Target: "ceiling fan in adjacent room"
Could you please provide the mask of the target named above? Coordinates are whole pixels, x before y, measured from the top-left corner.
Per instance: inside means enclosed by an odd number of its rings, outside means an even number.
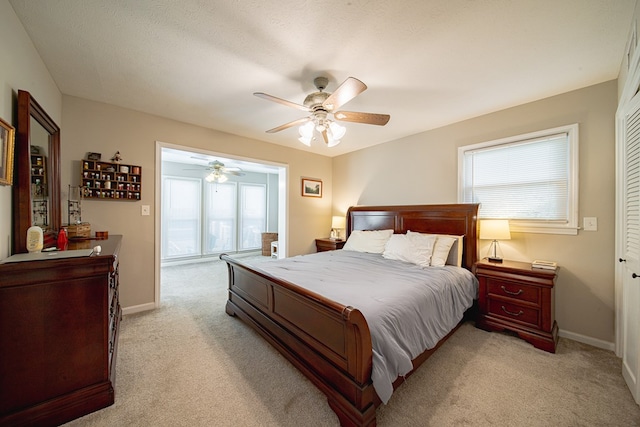
[[[335,111],[368,88],[364,83],[353,77],[348,77],[333,93],[323,92],[328,84],[328,77],[318,77],[314,79],[314,85],[319,91],[309,94],[305,99],[302,105],[260,92],[253,93],[256,96],[310,113],[308,117],[301,118],[266,131],[268,133],[274,133],[291,127],[298,126],[300,135],[299,141],[309,147],[317,132],[322,135],[324,142],[330,147],[337,145],[347,130],[333,120],[385,126],[389,120],[391,116],[384,114],[344,111]]]
[[[210,171],[205,178],[206,181],[211,182],[218,183],[222,183],[228,180],[227,175],[239,176],[243,176],[245,175],[240,168],[236,167],[225,167],[224,163],[217,160],[215,160],[208,163],[204,168],[209,171]]]

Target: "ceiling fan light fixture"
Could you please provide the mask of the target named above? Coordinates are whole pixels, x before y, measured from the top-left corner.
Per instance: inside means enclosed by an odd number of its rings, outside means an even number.
[[[301,136],[298,140],[305,145],[309,147],[311,146],[311,143],[312,137],[309,137]]]
[[[213,171],[204,178],[208,182],[223,183],[227,181],[228,179],[226,176],[216,171]]]
[[[344,136],[346,132],[346,127],[342,126],[335,122],[331,122],[329,126],[332,136],[334,140],[341,140]]]
[[[299,127],[299,133],[301,137],[306,138],[310,140],[313,136],[314,127],[314,123],[311,121],[309,121]]]

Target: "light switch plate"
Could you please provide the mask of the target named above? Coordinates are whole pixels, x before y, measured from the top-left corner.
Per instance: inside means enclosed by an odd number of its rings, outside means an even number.
[[[150,214],[150,206],[148,205],[142,205],[141,208],[141,215],[144,216],[149,216]]]
[[[597,231],[597,217],[584,217],[583,220],[583,229],[586,231]]]

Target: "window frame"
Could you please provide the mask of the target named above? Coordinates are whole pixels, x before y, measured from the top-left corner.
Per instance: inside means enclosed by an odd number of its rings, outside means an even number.
[[[579,228],[578,224],[579,170],[579,124],[572,124],[549,129],[468,145],[458,147],[458,203],[464,203],[465,187],[465,153],[470,151],[520,143],[530,140],[539,139],[561,133],[567,133],[568,139],[569,158],[568,173],[567,223],[560,223],[556,221],[532,220],[521,220],[509,219],[511,231],[518,232],[556,234],[577,235]],[[477,218],[482,219],[482,205]]]

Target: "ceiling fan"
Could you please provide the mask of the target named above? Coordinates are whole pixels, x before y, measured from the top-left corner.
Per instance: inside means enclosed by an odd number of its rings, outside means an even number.
[[[206,181],[211,182],[222,183],[228,180],[227,175],[241,176],[245,175],[240,168],[236,167],[226,167],[221,161],[215,160],[208,163],[204,168],[210,172],[205,178]]]
[[[275,133],[294,126],[300,125],[299,130],[300,136],[298,140],[309,147],[316,131],[320,133],[328,147],[337,145],[346,132],[345,128],[336,123],[333,119],[341,121],[385,126],[391,117],[386,114],[382,114],[346,111],[335,111],[368,88],[362,81],[350,76],[332,93],[324,92],[328,84],[328,77],[315,77],[314,84],[318,91],[310,94],[305,99],[302,105],[260,92],[253,93],[255,96],[311,113],[308,117],[301,118],[266,131],[268,133]]]

